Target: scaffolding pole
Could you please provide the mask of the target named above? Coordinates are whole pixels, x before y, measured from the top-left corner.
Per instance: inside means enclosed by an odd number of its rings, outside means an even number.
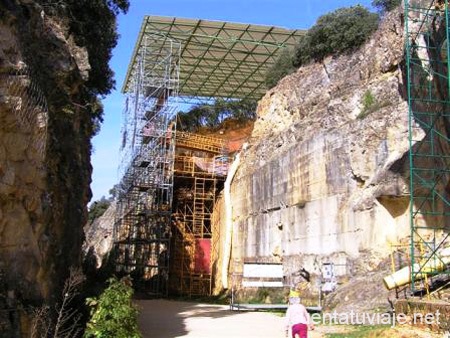
[[[216,256],[218,242],[214,239],[215,231],[219,231],[219,226],[213,222],[213,214],[218,192],[222,189],[224,180],[228,171],[229,161],[227,154],[227,148],[224,141],[218,138],[188,133],[177,133],[176,144],[175,169],[175,185],[173,213],[173,235],[171,263],[171,284],[170,288],[174,293],[191,297],[200,296],[208,296],[212,294],[213,284],[213,262]]]
[[[427,289],[431,281],[429,277],[442,273],[449,273],[448,265],[449,259],[443,255],[443,249],[448,247],[448,237],[450,222],[450,184],[450,159],[449,126],[450,108],[449,91],[450,87],[449,64],[449,23],[448,0],[405,0],[406,59],[407,89],[409,108],[409,134],[410,150],[409,154],[410,176],[410,214],[411,236],[410,243],[411,273],[411,290],[413,295],[420,289]]]
[[[175,146],[177,101],[179,81],[180,44],[163,37],[155,35],[146,35],[138,51],[138,60],[131,79],[133,91],[128,92],[124,112],[124,123],[122,129],[121,166],[122,170],[122,178],[119,188],[118,210],[114,230],[115,267],[117,273],[131,274],[136,288],[154,295],[167,295],[168,287],[171,227],[170,229],[173,192],[173,173]]]

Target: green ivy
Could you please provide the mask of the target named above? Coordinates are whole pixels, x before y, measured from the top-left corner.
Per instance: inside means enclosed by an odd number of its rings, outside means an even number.
[[[132,303],[133,290],[131,286],[131,282],[129,278],[124,278],[118,281],[115,277],[108,280],[109,285],[107,289],[101,294],[99,298],[88,298],[87,303],[91,309],[91,315],[83,338],[140,338],[142,337],[138,329],[138,312]]]

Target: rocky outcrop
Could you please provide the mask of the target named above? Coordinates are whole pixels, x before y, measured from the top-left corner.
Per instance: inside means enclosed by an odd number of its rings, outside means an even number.
[[[116,201],[113,201],[103,215],[96,219],[90,224],[86,225],[85,230],[85,234],[86,238],[83,247],[84,256],[94,264],[97,269],[101,267],[103,262],[111,251],[113,246],[113,230],[117,209],[117,205]]]
[[[232,186],[234,224],[233,253],[234,267],[245,261],[283,262],[286,277],[303,267],[316,274],[320,274],[323,262],[334,262],[337,276],[376,269],[382,258],[388,254],[391,245],[409,234],[407,170],[404,162],[408,151],[408,111],[402,67],[404,53],[402,20],[400,12],[393,12],[383,21],[380,28],[361,49],[351,54],[327,58],[321,62],[302,67],[295,73],[283,79],[260,100],[250,146],[242,154],[242,164]]]
[[[42,8],[30,1],[6,1],[0,10],[0,269],[4,272],[3,281],[10,303],[37,304],[44,300],[50,302],[57,297],[59,288],[66,277],[70,266],[79,264],[83,234],[82,225],[86,223],[86,205],[90,198],[89,186],[91,170],[90,161],[92,122],[83,92],[83,87],[89,68],[86,51],[76,45],[60,23],[47,16]]]

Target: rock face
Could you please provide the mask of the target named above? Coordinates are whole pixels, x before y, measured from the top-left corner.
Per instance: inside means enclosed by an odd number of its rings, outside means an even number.
[[[117,211],[117,205],[114,200],[103,215],[96,219],[90,224],[86,225],[85,230],[86,239],[83,245],[83,249],[84,255],[90,259],[95,258],[95,264],[96,268],[100,268],[104,260],[112,250],[113,244],[113,231],[116,213]]]
[[[80,93],[89,65],[86,52],[75,45],[62,26],[48,17],[40,7],[29,1],[7,1],[0,10],[0,267],[2,279],[0,284],[7,294],[8,307],[21,303],[25,305],[37,304],[44,300],[51,303],[58,295],[59,288],[67,276],[69,267],[80,263],[81,246],[83,239],[82,225],[87,221],[86,205],[90,198],[90,138],[92,134],[92,121],[86,109],[80,108],[83,102]],[[3,293],[0,297],[0,307],[5,306]]]
[[[315,274],[320,274],[323,263],[334,263],[337,276],[373,270],[389,252],[391,244],[409,235],[409,205],[406,158],[408,150],[408,108],[405,98],[404,75],[402,71],[404,37],[400,12],[393,12],[383,21],[379,29],[361,49],[351,54],[327,58],[322,62],[304,66],[295,73],[283,79],[260,100],[257,112],[258,116],[249,147],[242,155],[242,164],[232,184],[233,216],[233,254],[231,266],[238,270],[243,261],[283,262],[286,278],[303,267]]]

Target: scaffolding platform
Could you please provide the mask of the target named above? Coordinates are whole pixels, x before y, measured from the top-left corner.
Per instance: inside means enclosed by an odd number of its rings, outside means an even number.
[[[219,138],[197,134],[179,131],[178,130],[176,137],[176,148],[184,148],[194,150],[198,150],[210,153],[217,154],[223,154],[226,150],[226,144],[225,140]]]

